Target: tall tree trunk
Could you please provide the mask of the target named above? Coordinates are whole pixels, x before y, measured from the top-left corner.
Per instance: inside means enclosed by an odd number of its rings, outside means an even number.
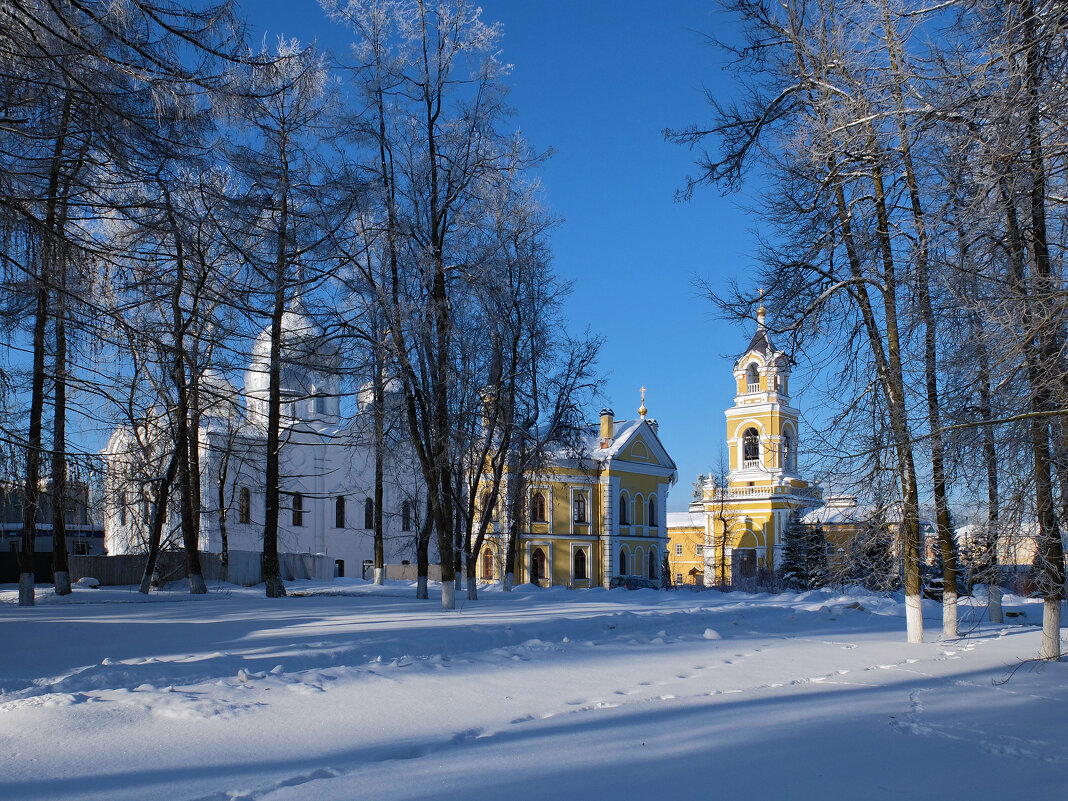
[[[876,159],[872,172],[875,206],[878,223],[876,234],[882,255],[883,267],[883,313],[886,329],[886,345],[889,383],[888,388],[888,410],[898,458],[902,495],[902,548],[904,553],[907,629],[909,642],[922,642],[922,591],[920,577],[920,563],[921,543],[919,521],[918,481],[913,457],[911,432],[908,421],[897,310],[897,280],[880,162]]]
[[[226,486],[228,475],[228,469],[229,453],[222,455],[219,468],[219,475],[217,483],[217,498],[219,510],[220,547],[221,549],[220,558],[222,573],[222,580],[228,582],[230,577],[228,572],[229,564],[228,531],[227,527],[228,507],[226,500]]]
[[[429,544],[434,528],[434,519],[429,499],[424,517],[418,536],[416,553],[417,559],[417,582],[416,599],[429,599],[428,585],[429,567]]]
[[[190,440],[189,384],[187,374],[186,329],[187,325],[181,305],[186,269],[183,244],[180,231],[172,216],[171,221],[176,251],[176,278],[171,298],[174,355],[172,366],[177,405],[174,414],[177,431],[175,449],[179,456],[178,469],[178,485],[180,505],[180,520],[185,556],[185,568],[191,594],[205,594],[206,590],[199,558],[199,539],[194,515],[199,513],[199,498],[194,511],[194,495],[191,464],[191,451],[195,447]]]
[[[467,582],[467,600],[478,600],[477,579],[477,568],[478,560],[472,553],[472,541],[474,537],[473,532],[468,531],[465,537],[466,578]]]
[[[287,594],[281,577],[278,549],[278,534],[280,507],[280,426],[281,404],[280,396],[281,360],[281,329],[285,300],[285,284],[283,275],[284,263],[279,262],[271,325],[267,438],[265,504],[265,516],[262,558],[262,574],[265,585],[266,596],[272,598],[283,597]],[[281,261],[283,244],[279,242],[279,256]]]
[[[374,529],[374,584],[384,586],[385,576],[383,509],[384,493],[385,405],[382,346],[376,336],[374,346],[374,374],[372,379],[374,400],[373,415],[373,429],[375,462],[373,523]]]
[[[25,461],[25,479],[23,491],[22,526],[22,537],[19,555],[19,606],[33,606],[35,601],[34,577],[34,567],[40,487],[40,467],[42,451],[42,428],[45,376],[45,341],[48,306],[47,276],[42,264],[42,274],[38,275],[33,340],[33,368],[29,427]]]
[[[1038,303],[1045,305],[1053,287],[1046,222],[1045,205],[1047,191],[1041,115],[1041,75],[1042,47],[1037,34],[1037,22],[1033,0],[1023,0],[1021,6],[1026,54],[1027,137],[1029,150],[1031,189],[1031,240],[1035,272],[1031,295],[1038,298]],[[1040,536],[1039,551],[1042,572],[1040,584],[1044,600],[1044,618],[1041,657],[1056,661],[1061,658],[1060,636],[1060,608],[1064,593],[1065,572],[1063,547],[1055,511],[1050,470],[1049,433],[1050,419],[1041,416],[1033,419],[1031,428],[1035,451],[1035,497]],[[1033,337],[1037,341],[1039,365],[1032,388],[1036,410],[1041,414],[1052,412],[1051,391],[1047,383],[1057,364],[1057,332],[1050,315],[1039,315],[1043,330],[1034,332]]]
[[[171,489],[177,473],[178,465],[181,459],[180,450],[174,448],[163,476],[154,483],[152,513],[150,523],[148,557],[139,589],[142,594],[149,594],[157,569],[163,530],[165,524]]]
[[[34,570],[41,471],[43,412],[46,376],[45,369],[45,345],[49,300],[49,285],[53,278],[53,263],[57,257],[56,224],[63,159],[72,108],[71,92],[67,92],[64,99],[60,123],[53,150],[48,184],[47,207],[41,256],[40,271],[35,277],[36,297],[34,321],[30,416],[26,451],[22,519],[22,536],[19,560],[19,606],[33,606],[35,601]]]
[[[66,451],[66,432],[67,347],[66,326],[67,306],[66,301],[67,279],[66,259],[60,254],[54,261],[54,272],[56,277],[54,334],[55,338],[54,369],[54,400],[52,474],[52,494],[53,573],[56,595],[69,595],[72,591],[66,537],[66,511],[68,503]]]
[[[903,93],[903,84],[907,80],[902,69],[900,41],[890,16],[889,5],[884,0],[883,7],[886,42],[893,74],[891,85],[896,106],[900,151],[905,169],[905,178],[909,193],[916,240],[914,255],[917,273],[918,305],[924,328],[924,369],[931,458],[933,493],[936,515],[936,525],[943,566],[943,638],[954,638],[958,636],[955,543],[948,507],[937,376],[937,328],[931,300],[928,254],[928,240],[918,181],[914,168]]]
[[[852,234],[851,215],[834,161],[829,164],[830,175],[835,176],[834,191],[838,221],[851,272],[856,283],[850,291],[861,313],[876,366],[877,375],[887,407],[896,451],[903,506],[900,532],[905,571],[906,615],[907,639],[911,644],[923,642],[922,600],[920,573],[920,545],[918,511],[918,491],[905,405],[900,346],[897,330],[896,287],[892,256],[888,256],[888,228],[882,192],[881,174],[876,167],[873,171],[873,184],[875,188],[879,213],[879,236],[883,251],[884,269],[882,292],[884,300],[885,339],[880,332],[877,319],[866,289],[864,273]]]
[[[982,422],[982,437],[983,459],[986,470],[987,488],[987,524],[980,558],[983,580],[987,587],[987,609],[990,623],[1003,623],[1002,594],[998,564],[998,542],[1000,534],[1000,512],[997,457],[993,419],[989,357],[982,335],[977,326],[972,328],[977,347],[979,406],[979,415]]]
[[[198,357],[198,343],[194,340],[194,344],[188,355],[189,379],[188,391],[189,405],[189,454],[191,495],[193,503],[193,521],[194,535],[199,546],[202,522],[203,504],[200,443],[201,407],[200,402],[200,367]]]
[[[1015,204],[1007,176],[1002,176],[1000,182],[1002,199],[1006,216],[1006,248],[1008,252],[1008,272],[1009,284],[1017,293],[1020,299],[1020,325],[1025,334],[1022,345],[1028,378],[1030,407],[1033,416],[1028,423],[1032,456],[1036,516],[1039,528],[1038,543],[1041,589],[1046,600],[1044,607],[1044,621],[1048,622],[1055,616],[1059,630],[1059,589],[1063,584],[1063,573],[1057,583],[1057,564],[1050,557],[1056,557],[1060,544],[1053,509],[1052,484],[1049,445],[1049,425],[1046,415],[1045,378],[1042,373],[1040,355],[1035,351],[1040,347],[1034,335],[1034,315],[1024,269],[1025,254],[1023,232],[1019,224]],[[1060,658],[1059,638],[1049,638],[1044,624],[1041,654],[1043,658]],[[1054,534],[1058,542],[1052,543]],[[1063,554],[1059,561],[1063,567]]]

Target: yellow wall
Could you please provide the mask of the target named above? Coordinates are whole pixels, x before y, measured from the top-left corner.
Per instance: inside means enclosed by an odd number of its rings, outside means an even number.
[[[668,531],[669,538],[668,545],[669,562],[671,570],[671,582],[677,584],[680,573],[684,584],[702,584],[705,567],[703,552],[705,536],[705,528],[701,526],[669,526]],[[682,545],[682,555],[676,555],[676,548]],[[702,553],[697,553],[699,547]]]

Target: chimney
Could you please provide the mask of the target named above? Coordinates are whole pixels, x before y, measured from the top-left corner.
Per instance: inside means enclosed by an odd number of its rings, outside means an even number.
[[[603,408],[600,413],[600,448],[607,448],[611,443],[614,437],[614,413],[612,409],[608,408]]]

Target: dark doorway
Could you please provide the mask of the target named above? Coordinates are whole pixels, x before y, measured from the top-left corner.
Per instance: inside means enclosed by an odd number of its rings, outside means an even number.
[[[756,549],[734,549],[732,557],[734,579],[747,579],[755,577],[757,570],[757,562]]]
[[[545,553],[543,549],[539,547],[534,550],[531,557],[531,582],[536,583],[545,579],[547,571],[547,562]]]

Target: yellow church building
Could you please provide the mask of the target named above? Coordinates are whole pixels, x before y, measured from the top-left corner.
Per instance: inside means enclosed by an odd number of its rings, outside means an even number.
[[[602,409],[599,424],[592,424],[583,434],[579,455],[560,453],[528,479],[525,484],[515,581],[576,588],[610,587],[613,578],[638,577],[660,583],[662,558],[667,547],[667,493],[677,479],[677,468],[659,439],[657,421],[647,417],[643,389],[638,419],[616,420],[612,409]],[[495,522],[479,556],[478,577],[485,582],[501,580],[509,522],[496,513]],[[499,509],[513,507],[504,497]]]
[[[775,348],[766,329],[763,305],[758,312],[758,327],[748,347],[733,367],[736,392],[733,406],[726,410],[729,465],[725,486],[719,486],[712,477],[704,481],[686,519],[673,516],[669,557],[676,582],[681,572],[684,584],[692,569],[690,554],[675,555],[680,546],[696,548],[695,537],[703,530],[703,581],[706,586],[736,586],[763,573],[773,574],[781,555],[783,529],[792,513],[821,505],[821,490],[798,474],[799,410],[790,403],[790,359]]]

